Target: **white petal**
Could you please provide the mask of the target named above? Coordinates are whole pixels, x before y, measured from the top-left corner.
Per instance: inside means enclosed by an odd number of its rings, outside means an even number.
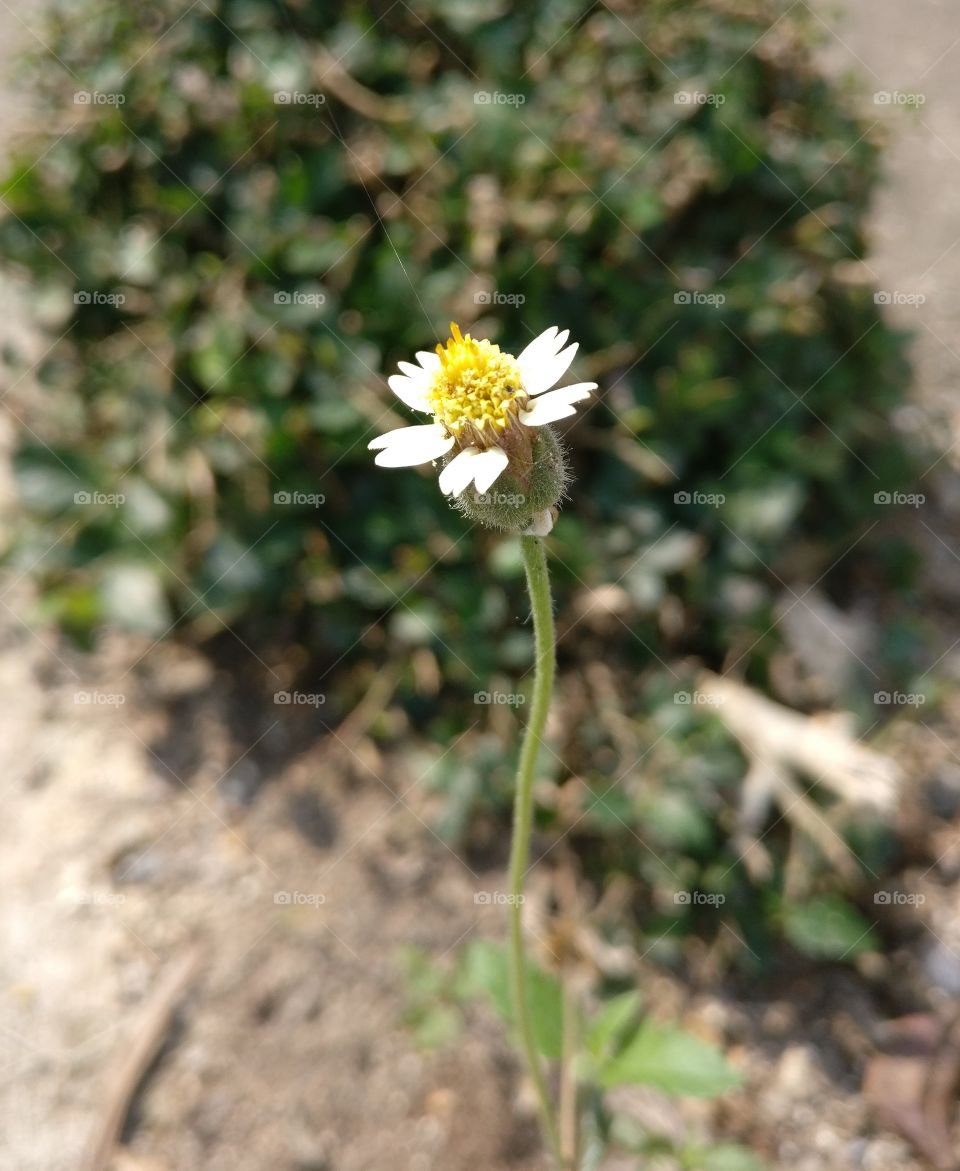
[[[531,427],[541,426],[576,413],[573,403],[589,398],[591,391],[596,389],[597,383],[581,383],[547,393],[537,398],[528,409],[519,412],[519,420],[525,425]]]
[[[529,526],[522,535],[530,536],[545,537],[552,531],[555,521],[555,511],[552,509],[548,509],[541,512],[534,513]]]
[[[376,450],[390,446],[398,432],[408,430],[408,428],[401,428],[384,434],[375,438],[368,443],[368,450]]]
[[[427,392],[426,384],[423,385],[404,375],[394,375],[387,379],[389,387],[405,404],[415,410],[424,411],[428,409]],[[425,372],[421,372],[421,377],[426,378]]]
[[[499,448],[491,448],[480,453],[472,460],[473,478],[477,491],[482,494],[486,493],[509,463],[509,459],[505,451]]]
[[[569,330],[558,331],[558,327],[554,326],[547,330],[526,347],[516,360],[520,366],[525,389],[529,395],[536,395],[548,389],[556,383],[570,364],[577,349],[576,345],[563,349],[569,336]]]
[[[525,426],[534,428],[546,425],[564,418],[574,416],[576,412],[576,407],[561,401],[557,401],[547,404],[538,401],[529,411],[521,412],[519,416],[520,420]]]
[[[447,465],[440,474],[438,483],[442,494],[456,496],[462,493],[473,480],[477,470],[476,459],[481,453],[477,447],[471,446],[458,453]]]
[[[430,351],[417,351],[416,356],[422,368],[433,374],[438,369],[442,363],[439,356],[436,352]]]
[[[375,461],[378,466],[397,467],[412,466],[428,462],[445,454],[454,446],[455,441],[438,423],[396,429],[375,439],[368,445],[369,449],[380,449]]]
[[[594,382],[584,382],[570,385],[553,390],[539,397],[538,402],[556,396],[562,396],[570,403],[580,402],[590,397],[591,393],[598,388],[598,384]]]
[[[554,386],[567,370],[573,360],[578,348],[578,343],[574,343],[559,353],[543,359],[539,357],[520,365],[524,387],[529,396],[535,396]]]
[[[429,387],[432,377],[431,373],[420,366],[411,363],[400,361],[397,366],[407,378],[417,386],[425,388]]]
[[[569,329],[558,333],[558,327],[554,326],[547,330],[525,348],[517,359],[522,371],[527,371],[534,379],[538,370],[544,366],[549,365],[563,348],[569,336]]]
[[[551,356],[557,352],[558,347],[555,343],[555,339],[558,332],[558,327],[552,326],[541,334],[525,347],[516,360],[522,365],[526,361],[539,355],[547,354]]]

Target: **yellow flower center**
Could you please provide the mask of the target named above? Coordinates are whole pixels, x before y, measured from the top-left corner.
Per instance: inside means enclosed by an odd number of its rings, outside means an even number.
[[[430,408],[436,420],[444,425],[457,438],[493,439],[497,432],[505,431],[527,399],[518,364],[513,356],[502,352],[496,344],[462,335],[458,324],[451,323],[451,336],[445,345],[435,347],[442,363],[432,380],[428,393]]]

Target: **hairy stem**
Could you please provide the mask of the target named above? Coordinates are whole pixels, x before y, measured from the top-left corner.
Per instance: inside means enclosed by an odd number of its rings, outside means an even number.
[[[561,1077],[559,1115],[559,1140],[563,1171],[577,1171],[579,1139],[578,1132],[579,1113],[575,1061],[578,1039],[577,995],[572,980],[568,973],[563,980],[563,1051],[561,1063]]]
[[[521,748],[516,781],[513,829],[509,869],[510,971],[514,1011],[524,1054],[537,1095],[544,1138],[558,1165],[561,1161],[557,1123],[545,1080],[532,1026],[522,915],[524,880],[528,868],[532,822],[534,772],[550,705],[555,669],[555,636],[547,562],[542,538],[523,536],[521,541],[535,634],[535,677],[533,698]]]

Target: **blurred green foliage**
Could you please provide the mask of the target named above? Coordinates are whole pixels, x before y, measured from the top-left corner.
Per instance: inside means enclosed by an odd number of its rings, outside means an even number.
[[[28,516],[13,555],[44,576],[50,609],[81,632],[105,621],[161,632],[175,619],[204,629],[284,614],[332,657],[351,652],[367,624],[386,617],[394,648],[418,642],[433,646],[451,683],[514,667],[521,656],[500,635],[514,626],[517,565],[506,562],[497,537],[470,531],[446,506],[431,474],[374,471],[364,442],[387,426],[387,406],[404,415],[381,381],[397,360],[434,343],[454,317],[516,349],[551,322],[574,327],[585,373],[596,371],[603,400],[569,431],[578,482],[556,539],[563,590],[619,582],[626,625],[644,641],[620,640],[630,661],[682,649],[715,658],[746,628],[764,630],[778,575],[801,548],[810,580],[829,567],[873,508],[876,486],[893,489],[905,473],[884,419],[905,384],[897,341],[878,319],[870,289],[849,279],[877,160],[870,134],[811,66],[808,28],[774,3],[589,7],[562,0],[512,10],[434,0],[398,6],[222,0],[194,7],[92,4],[57,17],[40,83],[57,131],[6,179],[0,243],[9,261],[28,270],[64,337],[42,364],[45,398],[28,409],[16,466]],[[724,506],[675,503],[677,491],[724,494]],[[125,496],[121,506],[73,503],[82,492]],[[276,493],[323,495],[322,505],[275,504]],[[476,295],[523,296],[522,307],[476,304]],[[675,302],[700,292],[725,296],[723,305]],[[668,591],[683,609],[666,623],[662,611]],[[308,95],[318,104],[275,101],[275,93]]]
[[[605,999],[585,1015],[578,1011],[575,1032],[583,1041],[577,1064],[577,1077],[585,1104],[583,1130],[588,1137],[585,1147],[598,1153],[612,1146],[645,1155],[670,1154],[681,1167],[763,1171],[763,1165],[745,1147],[727,1143],[715,1146],[681,1145],[649,1134],[602,1093],[623,1086],[648,1086],[669,1096],[712,1098],[739,1087],[743,1081],[718,1048],[676,1023],[658,1023],[643,1012],[643,999],[635,989]],[[414,946],[405,947],[398,958],[406,987],[406,1024],[422,1049],[454,1045],[459,1039],[464,1019],[474,1002],[485,1002],[512,1029],[514,1017],[509,988],[509,963],[505,946],[475,938],[458,951],[455,959],[444,964]],[[533,1030],[538,1050],[549,1060],[558,1060],[563,1041],[563,991],[559,978],[534,965],[528,971]],[[584,1166],[596,1165],[588,1156]]]
[[[410,416],[384,386],[393,364],[443,337],[452,318],[515,351],[550,324],[571,327],[582,348],[574,372],[600,382],[599,400],[566,431],[577,482],[552,542],[562,632],[561,678],[572,680],[598,659],[616,673],[621,706],[653,753],[623,772],[607,731],[586,712],[574,723],[583,759],[564,758],[594,792],[575,837],[603,842],[598,864],[642,873],[649,883],[709,880],[725,836],[724,796],[742,774],[742,760],[708,720],[678,712],[663,662],[737,660],[739,673],[762,682],[778,640],[772,610],[785,582],[818,581],[842,602],[871,574],[902,569],[873,533],[876,490],[894,491],[909,479],[908,462],[887,420],[907,386],[901,342],[882,321],[860,267],[863,216],[877,173],[877,142],[850,99],[815,69],[809,13],[774,0],[589,4],[549,0],[518,6],[423,0],[401,4],[214,0],[197,6],[90,4],[54,12],[44,68],[35,74],[50,124],[4,182],[0,249],[30,281],[54,344],[40,365],[41,397],[13,401],[22,421],[15,467],[24,508],[6,557],[42,581],[44,610],[82,638],[117,623],[157,635],[175,627],[205,636],[235,628],[248,646],[300,645],[333,715],[348,709],[366,682],[358,664],[403,663],[400,695],[410,719],[445,748],[477,716],[469,697],[526,672],[531,647],[516,543],[468,526],[442,499],[431,470],[374,470],[367,440]],[[449,794],[448,831],[454,835],[509,796],[510,761],[498,736],[477,733],[427,779]],[[740,881],[728,860],[716,867],[717,883]],[[638,853],[631,826],[640,824],[652,850]]]

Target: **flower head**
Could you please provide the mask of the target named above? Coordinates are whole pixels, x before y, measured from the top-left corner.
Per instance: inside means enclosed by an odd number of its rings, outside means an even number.
[[[515,357],[487,339],[474,339],[453,323],[446,345],[417,353],[418,364],[399,362],[400,373],[387,380],[391,389],[410,408],[432,415],[432,423],[393,430],[373,440],[368,446],[378,452],[375,463],[388,467],[413,466],[447,456],[438,480],[442,493],[456,497],[460,507],[474,518],[506,528],[528,530],[542,536],[550,530],[566,480],[562,451],[548,424],[576,413],[574,404],[588,398],[597,383],[579,383],[551,390],[569,368],[579,346],[566,344],[570,332],[550,327]],[[494,484],[502,491],[491,495]]]

